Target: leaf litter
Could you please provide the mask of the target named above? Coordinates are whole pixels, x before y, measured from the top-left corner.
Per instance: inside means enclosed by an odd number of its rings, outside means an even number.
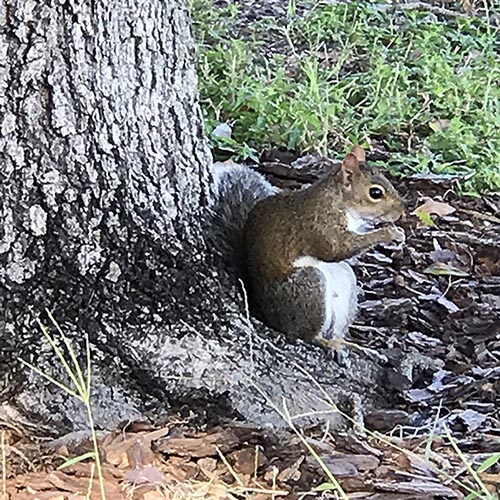
[[[417,215],[403,220],[408,242],[401,248],[379,247],[358,258],[353,264],[363,287],[360,314],[350,332],[350,341],[380,354],[387,364],[387,388],[395,393],[393,408],[380,409],[364,417],[368,429],[386,434],[357,435],[349,431],[333,434],[323,428],[304,429],[308,440],[351,498],[401,500],[462,498],[475,487],[462,460],[446,440],[445,429],[449,429],[469,464],[490,466],[480,476],[492,491],[499,485],[500,414],[500,225],[494,221],[500,210],[500,196],[446,200],[453,195],[448,182],[419,177],[398,181],[400,191],[407,193],[409,207],[424,205],[427,212],[441,211],[432,227],[420,225]],[[143,423],[100,436],[107,499],[123,498],[156,500],[180,498],[237,499],[299,498],[301,493],[320,495],[334,494],[324,471],[291,431],[278,434],[233,423],[222,424],[210,429],[201,429],[173,414],[168,425],[158,428]],[[29,433],[18,429],[8,429],[5,490],[10,498],[71,499],[100,498],[96,475],[91,462],[77,462],[61,471],[54,470],[66,459],[91,450],[90,440],[87,447],[57,440],[54,447],[30,438]],[[278,153],[273,161],[263,161],[259,168],[279,188],[299,188],[333,167],[336,162],[313,155],[282,159]]]

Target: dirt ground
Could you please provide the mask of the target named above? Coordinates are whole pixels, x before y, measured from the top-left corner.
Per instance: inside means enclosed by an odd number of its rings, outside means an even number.
[[[301,438],[292,430],[276,434],[229,422],[210,429],[197,428],[195,416],[171,415],[164,425],[135,424],[100,437],[107,499],[206,498],[299,498],[306,492],[328,498],[343,498],[334,495],[331,472],[351,499],[428,499],[463,498],[468,489],[479,490],[466,466],[477,466],[500,449],[500,195],[480,198],[459,197],[453,189],[455,178],[431,176],[417,176],[397,182],[408,203],[408,216],[404,222],[408,242],[401,248],[378,248],[360,257],[354,265],[363,291],[360,314],[350,332],[349,349],[364,349],[368,356],[376,356],[387,368],[387,389],[394,391],[394,407],[365,416],[366,431],[355,429],[334,435],[324,428],[305,429]],[[77,436],[54,442],[34,437],[24,429],[4,426],[2,441],[3,498],[24,499],[83,499],[91,487],[90,498],[101,498],[94,468],[87,460],[59,471],[55,468],[67,459],[91,451],[90,440]],[[310,156],[298,158],[287,153],[275,152],[264,159],[259,168],[277,185],[293,189],[311,181],[332,166],[331,162]],[[499,494],[500,478],[498,463],[481,475],[486,489]],[[422,216],[411,215],[418,207]]]

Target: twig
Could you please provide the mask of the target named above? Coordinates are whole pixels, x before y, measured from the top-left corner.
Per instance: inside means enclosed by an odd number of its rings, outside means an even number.
[[[492,223],[499,224],[500,224],[500,218],[494,216],[486,213],[481,213],[474,210],[459,208],[458,211],[459,212],[469,215],[471,215],[479,219],[487,221]]]

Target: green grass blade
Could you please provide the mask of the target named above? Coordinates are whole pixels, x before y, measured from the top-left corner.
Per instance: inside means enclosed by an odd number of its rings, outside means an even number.
[[[500,460],[500,453],[495,453],[484,461],[477,469],[478,474],[487,470],[491,467],[497,464]]]
[[[448,427],[445,425],[444,427],[446,435],[450,443],[469,473],[481,490],[486,496],[483,498],[493,500],[491,494],[477,472],[472,466],[467,459],[453,437]]]
[[[84,402],[81,396],[76,392],[71,389],[67,386],[54,379],[54,378],[47,374],[30,363],[21,358],[18,358],[19,361],[39,375],[58,387],[71,396],[83,402]]]
[[[88,459],[95,459],[96,455],[94,451],[92,451],[67,460],[57,468],[57,470],[61,470],[68,467]]]
[[[86,385],[86,389],[89,399],[90,399],[91,388],[92,366],[91,360],[90,345],[89,338],[87,333],[85,333],[85,345],[87,364],[87,368],[86,372],[87,378]]]
[[[73,346],[68,338],[64,333],[55,319],[51,312],[47,309],[45,309],[46,313],[62,339],[68,351],[73,367],[72,371],[74,378],[78,380],[78,385],[84,392],[86,389],[86,382]],[[82,397],[85,394],[82,392]]]
[[[82,394],[82,388],[77,377],[75,375],[73,370],[67,361],[62,350],[59,347],[48,331],[48,329],[43,325],[38,318],[37,321],[47,341],[59,359],[65,370],[67,374],[73,383],[77,392]]]
[[[336,478],[325,463],[303,435],[297,428],[293,422],[291,417],[288,412],[285,401],[283,401],[283,409],[281,409],[253,379],[253,378],[244,371],[226,355],[222,354],[225,360],[235,368],[240,373],[244,376],[255,389],[276,412],[289,426],[309,452],[317,462],[325,473],[330,482],[334,487],[337,494],[344,500],[349,500],[349,498]],[[201,334],[195,329],[184,321],[181,319],[181,323],[192,332],[202,338]]]

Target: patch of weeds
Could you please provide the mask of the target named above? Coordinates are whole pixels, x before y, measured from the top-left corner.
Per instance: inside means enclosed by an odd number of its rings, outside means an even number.
[[[251,161],[255,163],[259,163],[259,156],[256,150],[245,143],[242,144],[236,141],[231,136],[217,135],[217,129],[221,127],[220,124],[218,128],[217,126],[212,133],[210,143],[214,156],[219,160],[233,159],[235,161]],[[228,126],[225,123],[224,126]]]
[[[271,50],[268,38],[271,20],[257,21],[241,30],[235,27],[239,21],[236,4],[229,3],[226,8],[216,8],[210,0],[191,0],[196,35],[199,42],[199,86],[206,124],[209,134],[221,122],[230,121],[233,127],[232,140],[244,147],[263,149],[278,147],[301,150],[313,150],[332,155],[343,150],[348,142],[375,141],[390,152],[393,172],[421,172],[452,173],[465,176],[464,189],[471,191],[500,189],[500,77],[498,30],[480,18],[437,19],[432,13],[413,10],[390,13],[368,3],[319,5],[301,18],[286,16],[286,27],[278,29],[283,38],[276,41]]]

